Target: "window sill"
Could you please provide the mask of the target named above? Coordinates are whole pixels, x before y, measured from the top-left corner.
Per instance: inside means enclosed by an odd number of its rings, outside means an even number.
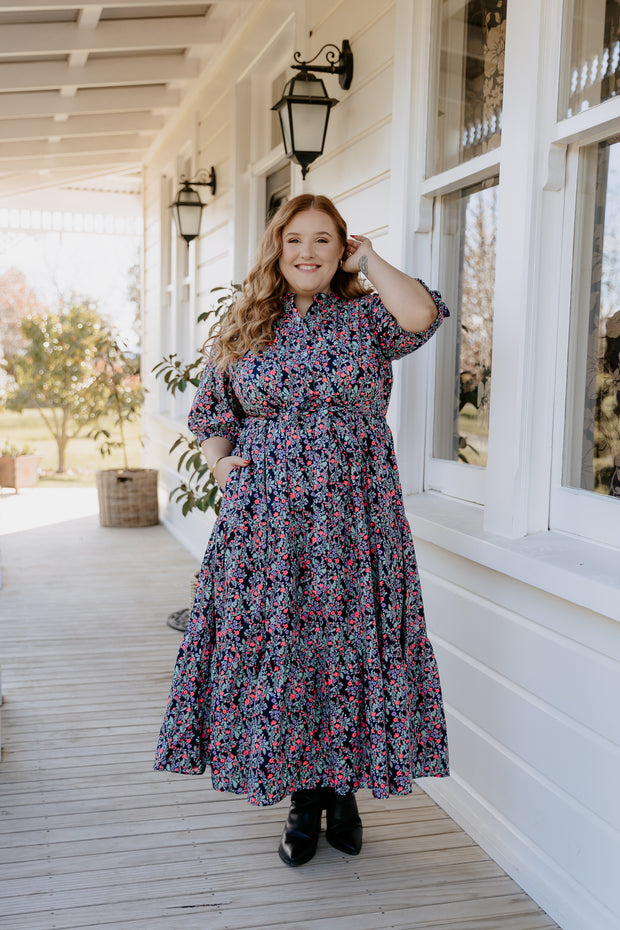
[[[620,551],[593,543],[585,539],[554,531],[539,533],[517,539],[508,539],[484,532],[482,508],[431,492],[405,497],[405,510],[412,524],[415,539],[422,540],[554,595],[620,622]]]

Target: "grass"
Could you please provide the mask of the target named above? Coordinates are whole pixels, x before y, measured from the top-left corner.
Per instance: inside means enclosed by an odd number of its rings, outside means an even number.
[[[85,438],[78,438],[70,441],[66,451],[66,474],[56,474],[58,460],[56,444],[36,409],[29,409],[20,414],[7,411],[0,411],[0,441],[9,440],[18,445],[35,447],[36,454],[41,455],[39,486],[57,487],[68,486],[93,486],[95,482],[95,472],[102,469],[123,467],[124,463],[122,450],[115,450],[111,456],[102,457],[98,451],[96,442]],[[126,427],[128,462],[130,467],[140,467],[142,463],[142,448],[140,440],[141,425],[139,421]],[[104,419],[100,425],[104,428],[111,428]],[[112,429],[113,438],[119,438]]]

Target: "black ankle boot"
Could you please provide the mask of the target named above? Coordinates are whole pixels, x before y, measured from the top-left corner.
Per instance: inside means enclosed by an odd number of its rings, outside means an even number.
[[[323,797],[320,789],[294,791],[291,796],[291,805],[287,821],[284,828],[278,850],[278,854],[283,862],[291,866],[301,865],[312,859],[316,851],[321,825],[321,817],[323,806]]]
[[[358,810],[354,791],[342,797],[331,790],[326,795],[326,839],[335,848],[348,855],[358,855],[362,847],[363,826]]]

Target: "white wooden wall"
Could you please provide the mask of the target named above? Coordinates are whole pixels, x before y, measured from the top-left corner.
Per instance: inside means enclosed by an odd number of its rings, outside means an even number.
[[[619,925],[620,893],[618,886],[620,804],[618,800],[618,718],[620,670],[620,641],[617,622],[418,539],[417,550],[431,638],[437,653],[447,710],[452,777],[445,785],[435,782],[425,787],[564,928],[608,930]]]
[[[410,504],[431,637],[436,647],[447,707],[453,778],[423,785],[566,930],[611,930],[620,926],[618,773],[620,769],[620,628],[616,611],[607,608],[619,583],[609,555],[605,578],[585,589],[571,575],[571,562],[557,555],[556,579],[567,578],[566,585],[548,582],[544,563],[529,575],[514,571],[508,550],[495,563],[481,555],[493,542],[471,534],[455,510],[436,533],[432,505]],[[210,303],[209,289],[241,277],[247,269],[248,251],[259,233],[261,177],[282,155],[262,149],[256,98],[271,62],[290,62],[295,49],[310,58],[325,42],[351,41],[356,63],[352,88],[344,95],[333,78],[328,90],[343,100],[332,113],[324,156],[313,165],[303,187],[298,168],[293,172],[293,192],[312,191],[332,196],[354,232],[370,235],[381,254],[431,281],[430,239],[413,235],[428,228],[429,218],[419,215],[421,171],[413,149],[424,155],[419,136],[427,100],[415,94],[424,77],[425,59],[414,54],[405,31],[429,30],[427,0],[297,0],[291,3],[266,0],[256,5],[212,63],[202,83],[150,154],[145,172],[145,370],[150,391],[145,413],[145,457],[168,489],[178,480],[166,450],[184,424],[189,397],[168,417],[158,411],[159,390],[147,373],[164,352],[185,352],[188,346],[161,345],[161,237],[168,210],[161,198],[162,181],[181,152],[192,154],[195,168],[217,167],[218,196],[206,195],[201,240],[192,247],[190,349],[201,344],[204,335],[192,321]],[[424,399],[429,358],[425,351],[398,371],[391,416],[405,487],[419,491],[423,452],[410,438],[424,435],[424,403],[407,403],[413,392]],[[169,527],[200,559],[212,524],[202,515],[184,518],[171,506],[164,516]],[[547,510],[537,514],[534,525],[546,525]],[[557,13],[559,0],[548,0],[544,7]]]

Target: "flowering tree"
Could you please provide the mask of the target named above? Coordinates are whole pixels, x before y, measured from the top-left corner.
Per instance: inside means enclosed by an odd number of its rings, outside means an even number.
[[[9,268],[0,275],[0,357],[10,357],[23,348],[24,344],[21,328],[22,320],[33,314],[42,313],[44,309],[34,291],[28,283],[23,273],[15,268]]]

